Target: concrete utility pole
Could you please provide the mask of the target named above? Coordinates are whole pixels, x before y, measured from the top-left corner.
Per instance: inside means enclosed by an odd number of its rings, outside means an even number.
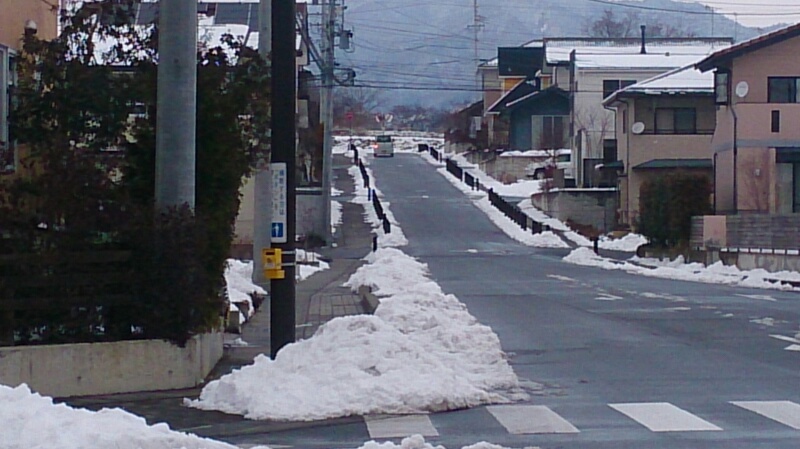
[[[332,243],[331,226],[331,206],[333,129],[334,125],[333,110],[333,98],[335,59],[336,13],[336,0],[328,0],[327,4],[322,5],[323,60],[321,73],[322,79],[321,104],[320,108],[321,122],[324,128],[323,149],[323,177],[322,181],[323,211],[323,220],[324,238],[327,244]]]
[[[195,208],[196,143],[197,41],[197,0],[170,0],[159,2],[159,56],[157,90],[157,134],[155,195],[156,205],[159,209],[186,204]]]
[[[254,270],[252,276],[252,282],[268,290],[271,282],[265,276],[263,262],[261,255],[263,250],[271,247],[271,224],[272,197],[271,184],[272,180],[269,168],[269,160],[260,160],[256,169],[254,184],[254,206],[253,251]],[[260,55],[265,59],[269,58],[272,47],[272,28],[271,21],[273,0],[260,0],[258,14],[259,21],[258,28],[259,33],[258,50]]]
[[[281,269],[283,277],[273,278],[270,298],[271,316],[271,355],[273,359],[280,349],[295,340],[295,290],[296,182],[296,78],[296,35],[295,20],[296,8],[294,0],[279,0],[273,2],[271,19],[272,27],[272,155],[271,170],[273,182],[272,241],[274,247],[282,252]]]

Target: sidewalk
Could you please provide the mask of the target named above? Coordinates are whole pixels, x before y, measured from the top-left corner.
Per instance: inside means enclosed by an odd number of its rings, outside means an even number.
[[[296,286],[296,338],[301,339],[310,338],[322,324],[336,317],[373,312],[372,307],[358,295],[341,285],[364,263],[362,259],[371,249],[371,228],[363,219],[363,207],[349,202],[354,196],[354,183],[348,171],[352,161],[344,155],[334,155],[334,186],[343,194],[333,199],[342,203],[342,222],[334,235],[335,245],[317,251],[330,265],[330,269],[316,273]],[[149,424],[165,422],[174,430],[191,432],[203,436],[237,443],[237,436],[244,438],[248,435],[266,433],[312,425],[314,423],[283,423],[247,420],[240,416],[199,410],[183,406],[183,398],[196,399],[202,391],[202,387],[169,391],[133,393],[63,399],[68,405],[95,410],[118,407],[145,418]],[[224,355],[207,380],[216,379],[251,362],[259,354],[270,355],[270,315],[268,298],[249,322],[244,325],[241,338],[249,344],[244,347],[226,347]],[[345,418],[337,421],[346,422],[356,418]]]

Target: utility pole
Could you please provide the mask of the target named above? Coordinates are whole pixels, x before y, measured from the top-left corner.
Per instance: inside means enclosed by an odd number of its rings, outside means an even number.
[[[269,160],[262,159],[258,163],[254,180],[254,203],[253,256],[254,268],[251,281],[269,291],[270,283],[264,274],[264,265],[261,255],[263,250],[271,247],[271,227],[272,197],[271,184],[272,180],[269,168]],[[259,21],[258,26],[259,36],[258,49],[259,53],[265,60],[269,61],[270,53],[272,46],[272,28],[271,21],[273,0],[260,0],[258,14]]]
[[[474,61],[474,65],[476,69],[480,63],[479,52],[479,43],[480,31],[484,28],[483,19],[479,14],[478,0],[473,0],[473,23],[467,27],[473,30]],[[480,76],[476,74],[476,81],[478,89],[480,89]]]
[[[273,206],[272,213],[271,238],[278,261],[277,267],[273,271],[270,300],[271,314],[271,356],[273,360],[280,349],[295,341],[295,293],[296,179],[296,83],[297,79],[296,56],[296,33],[295,22],[296,8],[294,0],[273,1],[271,10],[272,38],[272,115],[272,138],[271,165]]]
[[[195,203],[196,145],[197,39],[197,0],[170,0],[159,2],[159,56],[157,90],[157,114],[155,204],[160,209],[187,204],[194,210]]]
[[[333,96],[335,60],[336,14],[336,0],[328,0],[322,7],[323,62],[321,69],[322,83],[320,112],[323,129],[323,177],[322,181],[323,215],[322,229],[324,229],[324,237],[326,244],[330,244],[332,240],[331,229],[331,203],[332,171],[333,121]]]

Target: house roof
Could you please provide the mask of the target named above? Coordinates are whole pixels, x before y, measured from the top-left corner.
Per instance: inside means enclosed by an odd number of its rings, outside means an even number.
[[[506,108],[512,108],[525,102],[533,100],[543,100],[549,98],[553,95],[561,96],[565,99],[569,97],[568,93],[559,87],[554,85],[543,90],[538,90],[523,96],[506,104]]]
[[[633,167],[633,169],[666,169],[685,168],[708,169],[712,168],[713,164],[711,159],[654,159]]]
[[[733,40],[728,38],[650,38],[645,41],[645,54],[641,54],[641,38],[545,38],[544,42],[546,63],[552,65],[568,65],[571,60],[571,53],[575,51],[577,66],[585,68],[671,68],[680,67],[695,62],[719,49],[729,47]]]
[[[610,105],[622,97],[670,95],[713,95],[713,74],[700,72],[691,64],[664,73],[624,88],[609,96],[603,101],[603,105]]]
[[[718,66],[723,63],[753,51],[758,50],[800,35],[800,23],[769,33],[765,34],[718,51],[710,55],[696,64],[697,68],[705,72],[710,70]]]
[[[503,112],[508,106],[508,104],[522,97],[534,92],[538,89],[536,85],[528,81],[524,80],[519,82],[511,89],[503,95],[487,109],[487,113],[491,113],[494,114]]]

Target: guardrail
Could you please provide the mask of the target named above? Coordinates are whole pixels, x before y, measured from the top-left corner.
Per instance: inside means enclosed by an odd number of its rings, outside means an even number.
[[[534,234],[538,234],[550,228],[534,220],[526,214],[517,206],[508,202],[491,189],[487,189],[482,185],[477,177],[458,165],[455,161],[450,158],[445,158],[445,166],[447,171],[474,190],[482,190],[487,192],[491,204],[506,216],[516,223],[525,231],[530,230]],[[443,154],[431,147],[429,149],[431,156],[439,161],[443,156]]]

